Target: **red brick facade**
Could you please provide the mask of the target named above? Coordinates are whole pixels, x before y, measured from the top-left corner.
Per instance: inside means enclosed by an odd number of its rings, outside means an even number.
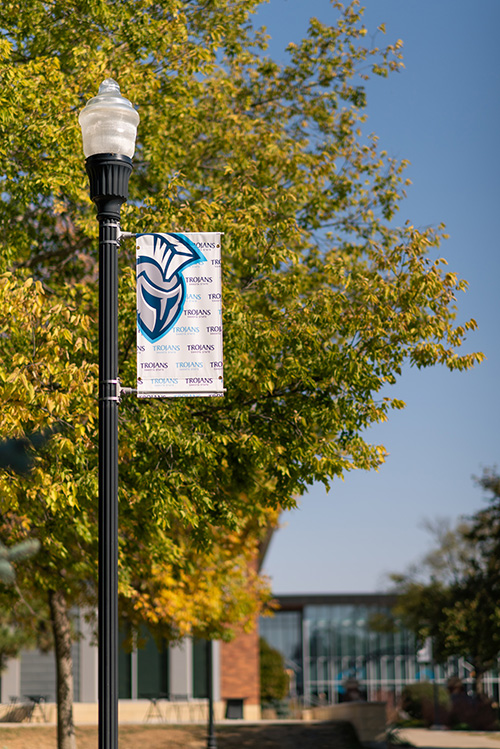
[[[242,634],[230,643],[221,643],[221,700],[234,699],[244,699],[244,705],[260,705],[260,678],[259,655],[259,637],[257,626],[254,631],[248,634]]]

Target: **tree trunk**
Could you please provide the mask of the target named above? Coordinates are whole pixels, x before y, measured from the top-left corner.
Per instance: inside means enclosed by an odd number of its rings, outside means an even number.
[[[55,647],[57,680],[57,749],[76,749],[76,742],[73,718],[73,667],[71,647],[72,643],[70,620],[64,595],[60,592],[50,591],[49,600]]]

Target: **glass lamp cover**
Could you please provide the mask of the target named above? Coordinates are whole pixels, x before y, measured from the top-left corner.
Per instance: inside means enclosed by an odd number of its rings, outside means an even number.
[[[132,158],[135,150],[135,144],[139,115],[130,102],[121,95],[118,83],[111,79],[106,79],[100,86],[98,95],[90,100],[80,113],[79,120],[82,130],[84,154],[86,158],[92,155],[107,153],[120,154]]]

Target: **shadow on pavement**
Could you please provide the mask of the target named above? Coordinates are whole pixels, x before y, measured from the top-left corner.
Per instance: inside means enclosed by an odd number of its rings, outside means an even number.
[[[217,732],[217,739],[218,749],[307,749],[362,749],[363,745],[359,741],[356,732],[350,723],[344,722],[322,722],[320,723],[266,724],[247,726],[240,725],[233,728],[226,725],[219,726]]]

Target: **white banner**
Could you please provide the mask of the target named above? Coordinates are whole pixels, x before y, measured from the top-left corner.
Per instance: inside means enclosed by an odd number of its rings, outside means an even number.
[[[137,397],[221,396],[223,392],[222,305],[221,280],[221,233],[153,233],[137,235]]]

